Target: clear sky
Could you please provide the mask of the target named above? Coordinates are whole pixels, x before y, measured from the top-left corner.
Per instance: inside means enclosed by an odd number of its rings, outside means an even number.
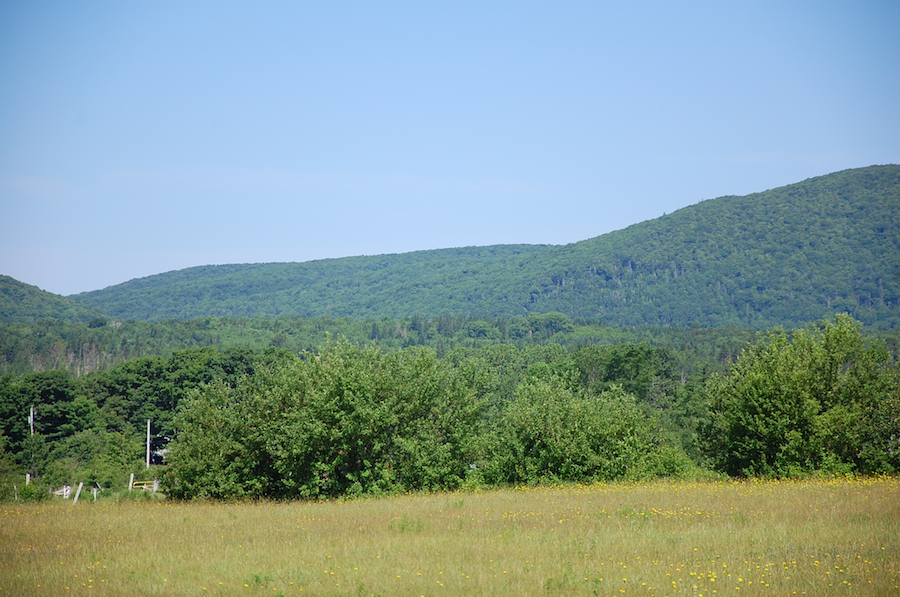
[[[54,2],[0,1],[0,272],[61,295],[96,289],[148,275],[203,264],[291,261],[451,247],[513,243],[562,244],[584,240],[712,197],[760,191],[843,169],[900,161],[900,2],[511,2]]]

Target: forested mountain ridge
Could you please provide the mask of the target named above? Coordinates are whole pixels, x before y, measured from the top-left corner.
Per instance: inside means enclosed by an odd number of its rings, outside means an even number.
[[[660,218],[543,254],[541,268],[551,272],[551,285],[544,279],[539,297],[561,303],[558,311],[631,325],[647,323],[684,325],[694,322],[712,326],[739,325],[756,328],[798,325],[830,316],[836,311],[848,312],[870,326],[897,327],[900,292],[900,166],[877,166],[831,174],[762,193],[709,200]]]
[[[72,299],[44,291],[34,286],[26,284],[8,276],[0,275],[0,324],[13,323],[31,324],[42,318],[60,319],[65,321],[86,323],[103,316],[99,310]]]
[[[101,290],[78,294],[70,297],[101,309],[115,318],[140,320],[185,319],[204,317],[350,316],[356,318],[389,316],[393,312],[398,317],[413,313],[465,313],[474,311],[470,298],[460,287],[461,278],[472,280],[477,288],[489,287],[492,274],[511,261],[545,249],[542,245],[497,245],[421,251],[409,253],[319,260],[300,263],[233,264],[193,267],[134,280]]]
[[[555,311],[612,325],[683,325],[764,327],[802,325],[842,310],[872,328],[898,328],[900,317],[900,165],[885,165],[843,171],[760,193],[707,200],[662,217],[566,246],[503,245],[290,263],[205,266],[165,273],[71,297],[119,319],[155,320],[214,316],[228,317],[323,316],[361,318],[454,314],[506,317]]]

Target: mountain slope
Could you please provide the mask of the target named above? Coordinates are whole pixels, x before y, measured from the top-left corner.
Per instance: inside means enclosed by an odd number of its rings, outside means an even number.
[[[695,321],[708,325],[745,325],[755,327],[804,323],[846,310],[870,325],[896,327],[900,302],[900,166],[883,166],[845,171],[753,195],[714,199],[613,233],[564,247],[551,256],[545,255],[540,268],[552,273],[555,287],[543,279],[540,294],[544,301],[557,300],[572,315],[612,318],[622,324],[684,324]]]
[[[31,324],[40,319],[60,319],[72,322],[86,322],[104,316],[99,310],[72,299],[44,291],[36,287],[23,283],[8,276],[0,275],[0,323],[20,323]]]
[[[434,250],[392,255],[353,257],[305,262],[207,266],[194,267],[134,280],[102,290],[73,295],[74,299],[93,306],[107,305],[110,315],[124,319],[160,320],[169,318],[184,319],[207,316],[253,317],[333,315],[362,318],[413,313],[463,313],[481,310],[481,293],[490,292],[491,278],[500,268],[546,249],[536,245],[499,245],[495,246]]]
[[[795,326],[845,310],[871,327],[897,327],[900,316],[900,166],[887,165],[843,171],[761,193],[705,201],[669,215],[588,240],[563,246],[505,245],[326,260],[301,263],[207,266],[160,274],[72,297],[118,318],[155,320],[207,316],[332,316],[367,317],[472,313],[488,316],[511,316],[554,311],[626,326],[643,324],[766,327],[776,325]]]

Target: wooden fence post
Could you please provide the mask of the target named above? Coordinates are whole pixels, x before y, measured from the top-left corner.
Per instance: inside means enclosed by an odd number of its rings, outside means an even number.
[[[134,473],[131,473],[129,483],[129,488],[128,486],[129,492],[131,492],[133,488],[134,478]]]
[[[73,501],[73,505],[77,503],[80,494],[83,486],[83,482],[80,482]]]

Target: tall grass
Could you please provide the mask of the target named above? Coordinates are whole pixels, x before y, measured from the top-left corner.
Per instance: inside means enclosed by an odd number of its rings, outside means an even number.
[[[892,478],[830,480],[614,484],[404,496],[379,499],[322,503],[78,502],[55,502],[31,505],[5,504],[0,511],[0,595],[316,595],[320,596],[595,595],[900,595],[900,480]]]

